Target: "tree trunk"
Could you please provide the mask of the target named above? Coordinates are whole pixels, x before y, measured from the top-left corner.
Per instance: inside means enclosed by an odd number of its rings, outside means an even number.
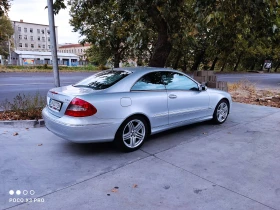
[[[234,68],[235,73],[236,72],[238,67],[240,63],[243,52],[241,52],[238,57],[237,63],[236,64]]]
[[[211,70],[213,71],[215,68],[215,66],[219,58],[217,57],[215,57],[215,58],[210,69]]]
[[[158,36],[154,49],[152,57],[149,63],[149,66],[154,67],[164,67],[172,48],[172,44],[171,44],[168,32],[168,26],[166,21],[162,18],[160,13],[156,5],[155,5],[148,7],[148,14],[152,19],[157,28]]]
[[[226,58],[220,70],[222,72],[223,72],[227,62],[227,60]]]
[[[174,64],[172,65],[173,67],[173,69],[178,69],[178,65],[180,60],[182,57],[182,52],[180,51],[178,51]]]
[[[279,67],[280,67],[280,63],[279,61],[274,71],[277,72]]]
[[[258,70],[263,71],[264,65],[264,63],[262,63],[261,68]]]
[[[197,53],[197,57],[196,55],[195,57],[194,63],[191,69],[193,71],[198,70],[199,66],[203,59],[205,54],[205,49],[203,50],[198,54]]]
[[[184,55],[184,59],[183,64],[184,64],[182,70],[184,72],[188,71],[187,70],[187,66],[186,57]]]
[[[250,70],[254,70],[255,66],[256,62],[255,64],[255,61],[254,61],[250,69]]]
[[[114,68],[119,68],[120,59],[120,55],[117,53],[115,53],[114,58]]]

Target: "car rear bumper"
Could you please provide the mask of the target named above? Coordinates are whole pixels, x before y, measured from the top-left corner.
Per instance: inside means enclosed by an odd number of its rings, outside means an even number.
[[[116,133],[121,123],[122,122],[112,122],[104,123],[104,122],[96,124],[84,124],[80,123],[76,125],[72,124],[68,124],[66,119],[63,117],[60,118],[55,116],[48,111],[48,108],[44,108],[42,113],[47,129],[56,135],[64,139],[69,140],[73,142],[80,143],[103,142],[113,141]]]

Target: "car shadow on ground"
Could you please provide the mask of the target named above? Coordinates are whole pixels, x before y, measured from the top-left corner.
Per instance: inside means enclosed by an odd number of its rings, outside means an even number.
[[[182,141],[177,142],[176,139],[181,138],[185,136],[192,137],[192,138],[203,134],[199,130],[204,130],[207,126],[207,131],[213,128],[213,126],[217,126],[212,123],[212,121],[204,121],[206,122],[194,123],[196,124],[187,125],[175,128],[159,133],[150,136],[146,139],[146,143],[160,143],[160,141],[165,141],[166,144],[172,144],[173,147],[175,142],[175,144],[180,144]],[[64,145],[64,149],[71,153],[75,153],[76,155],[83,156],[88,156],[102,154],[117,154],[124,153],[115,146],[113,142],[97,143],[86,143],[80,144],[66,141]]]
[[[102,154],[108,154],[121,153],[116,149],[118,148],[114,148],[114,146],[112,142],[100,143],[84,143],[82,144],[70,142],[66,142],[63,146],[64,146],[64,149],[71,153],[75,153],[76,155],[83,156],[88,156]]]

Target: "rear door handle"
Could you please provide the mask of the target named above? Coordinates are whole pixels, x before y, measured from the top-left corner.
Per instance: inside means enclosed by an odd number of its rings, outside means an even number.
[[[178,96],[174,94],[170,94],[169,97],[171,99],[176,99],[177,97]]]

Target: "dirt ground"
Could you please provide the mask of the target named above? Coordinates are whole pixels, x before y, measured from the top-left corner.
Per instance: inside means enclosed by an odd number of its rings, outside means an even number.
[[[275,107],[280,108],[280,89],[257,89],[254,84],[247,81],[240,81],[240,82],[228,85],[229,92],[231,95],[234,102],[238,102],[242,103],[258,105],[264,106]]]

